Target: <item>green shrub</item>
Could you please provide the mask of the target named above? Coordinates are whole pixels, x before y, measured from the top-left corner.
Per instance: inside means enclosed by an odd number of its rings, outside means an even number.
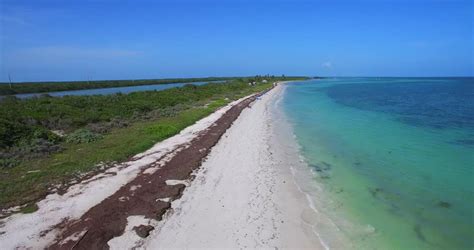
[[[102,136],[98,134],[94,133],[87,129],[81,128],[83,129],[79,129],[70,134],[66,137],[66,142],[71,143],[79,144],[80,143],[89,143],[95,141],[96,141],[102,138]]]
[[[103,134],[104,134],[110,131],[111,129],[116,128],[123,128],[129,126],[130,123],[128,121],[118,118],[113,118],[111,121],[107,122],[92,123],[87,125],[86,128],[94,133]]]
[[[0,149],[0,168],[9,168],[14,167],[20,164],[22,160],[34,159],[47,156],[53,153],[61,151],[63,148],[59,145],[60,139],[58,136],[51,138],[51,133],[42,133],[36,132],[37,138],[26,140],[24,139],[19,142],[18,145],[2,149]]]
[[[165,124],[156,124],[158,125],[148,127],[146,131],[146,132],[155,136],[159,138],[165,138],[169,136],[173,135],[179,132],[179,130],[176,126]]]
[[[4,158],[4,157],[0,152],[0,156],[3,156],[0,159],[0,168],[11,168],[17,166],[20,162],[19,160],[12,158]]]

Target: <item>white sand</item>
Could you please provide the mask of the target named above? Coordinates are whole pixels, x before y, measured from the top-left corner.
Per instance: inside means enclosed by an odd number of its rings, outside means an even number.
[[[41,249],[48,245],[55,237],[59,233],[55,230],[49,231],[52,227],[65,220],[71,220],[80,218],[83,214],[106,198],[113,194],[143,171],[147,173],[152,173],[158,169],[162,163],[170,160],[183,144],[186,144],[196,137],[198,133],[208,128],[228,110],[244,98],[231,103],[183,130],[179,134],[158,143],[145,152],[137,155],[130,161],[115,166],[107,170],[107,172],[95,176],[78,184],[71,186],[64,195],[54,194],[49,195],[37,204],[39,208],[36,212],[29,214],[15,214],[0,220],[0,249],[30,248],[37,249]],[[164,158],[157,164],[153,164],[162,157]],[[150,168],[150,164],[155,165]],[[127,197],[121,197],[123,200]]]
[[[129,249],[134,247],[150,249],[185,248],[289,248],[326,249],[330,248],[343,249],[336,244],[339,240],[323,238],[319,232],[329,228],[338,230],[334,224],[321,213],[317,209],[309,193],[315,190],[300,183],[311,183],[311,175],[303,162],[298,157],[297,147],[294,140],[274,114],[275,108],[282,95],[282,87],[277,87],[252,104],[251,108],[245,109],[240,116],[212,150],[193,180],[167,180],[169,186],[184,182],[187,186],[182,197],[172,202],[172,208],[162,221],[146,219],[141,216],[130,216],[124,234],[109,241],[109,246],[113,249]],[[135,177],[141,172],[152,173],[159,168],[160,164],[146,168],[149,164],[166,155],[162,161],[165,162],[172,158],[180,146],[190,141],[198,132],[207,128],[235,103],[235,102],[186,129],[176,136],[157,144],[151,149],[137,156],[131,161],[107,170],[117,175],[103,175],[73,186],[62,196],[55,194],[38,203],[39,210],[31,214],[16,214],[0,221],[0,249],[28,248],[39,249],[44,247],[58,234],[54,231],[47,233],[45,237],[40,237],[40,233],[63,220],[78,218],[90,208],[112,194]],[[142,239],[135,234],[132,227],[147,223],[155,227],[148,238]]]
[[[186,248],[293,248],[328,249],[327,245],[315,230],[311,219],[316,216],[317,211],[311,208],[303,192],[299,189],[291,172],[293,168],[302,163],[293,157],[297,154],[294,145],[282,145],[281,136],[275,135],[276,129],[272,121],[272,109],[281,95],[282,87],[277,87],[258,100],[249,108],[244,110],[240,116],[213,149],[198,172],[194,181],[186,188],[182,198],[172,202],[172,210],[143,243],[142,247],[149,249]]]

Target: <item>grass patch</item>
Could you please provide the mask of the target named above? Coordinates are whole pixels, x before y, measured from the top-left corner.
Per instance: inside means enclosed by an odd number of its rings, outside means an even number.
[[[34,203],[31,203],[25,206],[20,209],[20,212],[25,214],[32,213],[38,210],[38,206]]]
[[[38,199],[44,196],[52,185],[67,183],[78,174],[88,172],[96,169],[98,164],[102,162],[121,162],[138,153],[145,151],[155,144],[178,133],[185,128],[230,102],[254,92],[258,92],[269,88],[271,83],[257,85],[253,87],[239,88],[221,93],[213,94],[206,98],[191,102],[198,105],[188,105],[175,113],[151,120],[140,120],[134,121],[127,127],[114,128],[96,140],[89,140],[85,143],[70,142],[66,140],[61,143],[64,151],[53,153],[45,157],[23,160],[18,166],[9,168],[0,168],[0,208],[29,203],[33,203]],[[25,207],[27,212],[34,209]]]

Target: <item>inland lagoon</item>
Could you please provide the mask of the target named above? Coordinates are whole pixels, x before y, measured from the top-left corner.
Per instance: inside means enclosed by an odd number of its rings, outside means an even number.
[[[164,83],[148,85],[142,85],[130,86],[118,87],[96,88],[75,90],[63,91],[59,91],[36,93],[29,93],[19,94],[13,95],[19,98],[23,99],[27,98],[40,97],[46,95],[55,97],[72,96],[100,95],[109,95],[121,93],[122,94],[126,94],[135,92],[148,91],[159,91],[172,88],[181,87],[188,85],[192,85],[199,86],[204,85],[208,83],[223,83],[226,81],[211,81],[207,82],[193,82],[171,83]],[[0,100],[2,97],[0,95]]]

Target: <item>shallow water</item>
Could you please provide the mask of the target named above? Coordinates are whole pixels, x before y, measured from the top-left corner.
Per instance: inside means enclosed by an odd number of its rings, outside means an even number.
[[[314,181],[319,183],[331,201],[324,205],[326,211],[350,239],[356,248],[433,249],[472,249],[474,245],[472,237],[474,233],[474,138],[474,78],[342,78],[310,81],[288,84],[282,104],[286,115],[293,128],[303,156],[315,174]],[[342,216],[352,223],[348,223],[337,218]]]

